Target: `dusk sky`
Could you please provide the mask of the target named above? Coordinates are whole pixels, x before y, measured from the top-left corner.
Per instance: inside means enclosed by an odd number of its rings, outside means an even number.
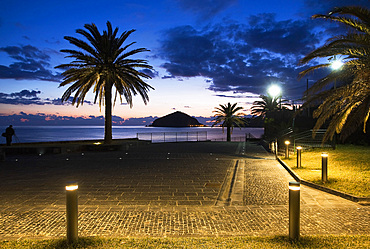
[[[62,124],[58,121],[72,119],[101,119],[105,109],[93,103],[93,93],[90,94],[83,106],[77,108],[69,103],[61,103],[60,98],[67,87],[58,88],[62,79],[60,70],[53,69],[57,65],[71,61],[60,52],[61,49],[74,48],[62,37],[69,36],[83,38],[74,31],[88,23],[95,23],[101,31],[106,29],[106,22],[110,21],[114,27],[118,27],[121,32],[132,29],[137,29],[129,38],[127,42],[136,41],[135,47],[144,47],[151,51],[139,54],[140,58],[147,59],[154,69],[151,73],[152,79],[147,81],[155,90],[149,91],[149,105],[144,105],[140,97],[134,98],[132,110],[128,105],[116,103],[113,112],[117,125],[130,118],[140,118],[140,122],[145,121],[148,116],[163,116],[175,111],[182,111],[192,116],[210,117],[214,108],[220,104],[233,103],[237,102],[248,113],[252,103],[262,94],[266,94],[268,86],[274,83],[281,85],[284,98],[298,103],[306,86],[307,77],[298,81],[298,73],[307,67],[298,65],[299,59],[318,46],[323,44],[328,37],[340,34],[343,30],[324,20],[311,20],[312,14],[326,14],[334,6],[360,5],[370,8],[370,1],[366,0],[238,0],[161,0],[71,1],[37,0],[33,1],[3,0],[0,9],[0,123],[11,122],[15,123],[34,124],[33,120],[44,120],[45,124]],[[308,83],[312,84],[321,74],[311,75]]]

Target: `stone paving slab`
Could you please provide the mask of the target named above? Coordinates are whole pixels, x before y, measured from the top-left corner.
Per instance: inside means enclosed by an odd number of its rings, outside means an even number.
[[[0,239],[65,237],[65,183],[72,179],[79,181],[79,236],[154,236],[158,237],[181,236],[288,235],[288,182],[292,180],[290,176],[277,161],[260,146],[248,143],[201,143],[157,144],[142,148],[136,148],[129,151],[77,153],[58,155],[8,157],[6,162],[1,162],[2,178],[0,185]],[[301,185],[301,234],[369,234],[370,217],[369,208],[329,194]],[[236,179],[244,184],[244,188],[238,184],[237,196],[242,196],[241,201],[232,202],[230,207],[215,207],[215,203],[227,172],[238,159],[243,169],[237,171]]]
[[[175,236],[225,236],[248,235],[252,236],[283,235],[288,235],[288,211],[286,206],[270,208],[256,207],[247,207],[240,209],[229,208],[215,209],[211,208],[206,210],[194,208],[186,211],[146,211],[138,209],[130,211],[113,211],[91,212],[79,211],[79,236],[107,236],[111,237],[134,236],[154,236],[158,237]],[[341,208],[324,209],[320,208],[303,208],[301,214],[301,235],[324,234],[369,234],[368,221],[369,211],[364,208],[355,209]],[[0,212],[1,228],[0,238],[7,239],[25,237],[65,237],[65,213],[56,211],[34,211],[32,212]]]

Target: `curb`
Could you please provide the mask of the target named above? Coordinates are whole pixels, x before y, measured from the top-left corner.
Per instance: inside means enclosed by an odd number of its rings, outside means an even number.
[[[292,171],[290,167],[286,164],[278,157],[277,156],[277,161],[283,166],[294,179],[304,185],[329,193],[357,203],[361,205],[368,206],[370,206],[370,198],[366,197],[359,197],[355,196],[336,190],[326,187],[304,180],[300,179],[300,177],[293,171]]]

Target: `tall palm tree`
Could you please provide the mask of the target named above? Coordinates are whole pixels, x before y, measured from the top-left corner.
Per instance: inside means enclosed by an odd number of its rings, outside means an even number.
[[[238,103],[234,103],[232,106],[229,102],[227,105],[218,105],[221,107],[215,107],[215,111],[212,111],[216,114],[214,115],[215,119],[215,123],[212,126],[212,127],[220,123],[221,123],[223,133],[225,125],[227,128],[227,141],[231,141],[231,135],[233,128],[235,125],[239,127],[241,127],[245,125],[245,120],[240,116],[242,116],[246,115],[237,111],[244,109],[241,107],[236,107]]]
[[[88,40],[88,42],[69,36],[63,37],[71,44],[77,47],[79,50],[64,49],[60,51],[68,54],[65,58],[72,58],[75,60],[67,64],[61,64],[55,68],[67,69],[61,74],[65,77],[59,87],[72,84],[64,93],[62,97],[62,101],[66,101],[70,98],[71,94],[75,92],[72,103],[78,106],[83,104],[86,95],[92,87],[95,94],[94,104],[99,99],[99,107],[105,104],[105,130],[104,143],[109,144],[112,140],[112,91],[115,91],[114,104],[118,95],[122,104],[122,95],[132,109],[132,99],[134,95],[140,94],[146,105],[149,99],[147,92],[153,88],[142,80],[142,78],[150,79],[150,76],[142,72],[136,70],[136,68],[149,69],[153,69],[146,60],[136,59],[130,59],[129,57],[148,50],[144,48],[139,48],[128,51],[126,50],[136,42],[123,46],[123,44],[126,40],[135,30],[126,31],[118,36],[118,27],[113,30],[111,24],[108,20],[107,25],[107,30],[100,33],[95,24],[88,24],[84,25],[85,29],[77,29],[76,32]]]
[[[281,109],[285,109],[289,106],[288,101],[289,100],[282,100],[280,97],[274,98],[270,96],[260,95],[260,98],[263,100],[255,101],[254,100],[253,105],[251,108],[251,114],[255,116],[259,116],[266,117],[271,113],[275,112]]]
[[[349,28],[349,32],[344,35],[340,35],[330,38],[327,43],[311,52],[301,60],[301,64],[305,64],[316,58],[334,58],[337,56],[342,56],[345,62],[340,70],[334,70],[325,77],[317,81],[307,92],[305,106],[321,103],[313,115],[318,119],[315,125],[314,132],[328,121],[328,128],[322,142],[333,139],[335,133],[341,134],[341,140],[345,139],[362,125],[365,133],[370,111],[370,9],[368,9],[356,6],[344,7],[334,9],[326,15],[314,15],[313,18],[321,18],[343,24]],[[330,67],[330,63],[323,63],[311,67],[300,73],[301,77],[320,68]],[[342,83],[336,88],[336,81]]]

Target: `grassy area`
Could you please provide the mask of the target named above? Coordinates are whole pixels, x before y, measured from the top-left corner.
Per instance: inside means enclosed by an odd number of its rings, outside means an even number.
[[[289,159],[280,158],[293,169],[300,177],[302,179],[334,189],[357,196],[366,197],[370,197],[370,150],[370,146],[339,145],[336,150],[317,148],[310,151],[302,151],[302,168],[296,169],[296,155],[291,155]],[[323,151],[328,152],[328,182],[324,184],[321,181],[321,154]]]
[[[302,236],[298,242],[291,243],[286,236],[262,237],[234,237],[200,238],[109,238],[80,238],[78,242],[72,245],[68,245],[65,239],[43,240],[27,240],[5,241],[0,241],[0,248],[10,248],[14,249],[21,248],[31,248],[35,249],[42,248],[54,248],[58,249],[67,248],[259,248],[272,248],[276,249],[291,248],[370,248],[370,235],[358,235],[354,236]]]

